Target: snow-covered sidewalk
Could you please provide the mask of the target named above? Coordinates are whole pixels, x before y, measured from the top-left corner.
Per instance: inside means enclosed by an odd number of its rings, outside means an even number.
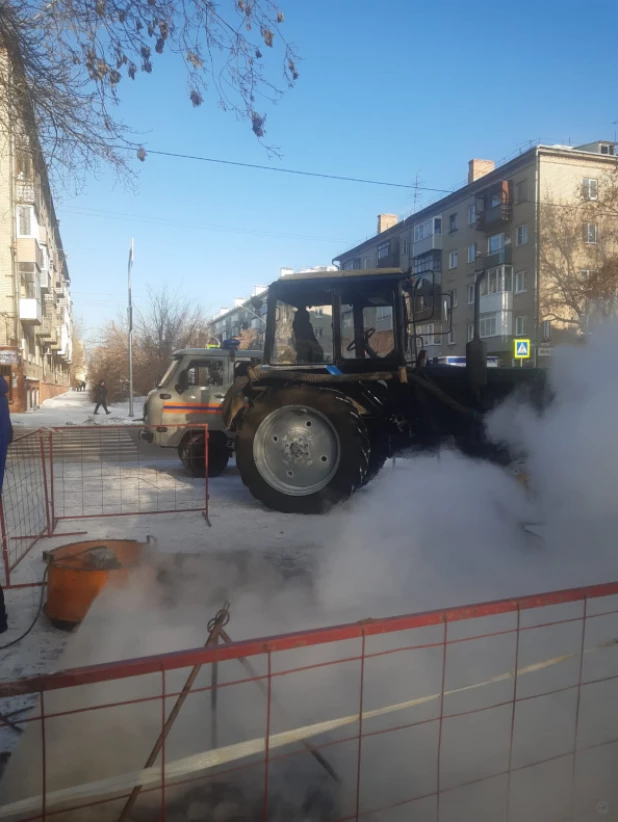
[[[111,425],[128,424],[141,421],[143,411],[144,397],[134,398],[134,418],[129,417],[128,402],[108,404],[111,415],[107,416],[101,409],[98,415],[94,416],[94,405],[91,401],[89,391],[79,392],[71,390],[65,393],[44,402],[38,410],[32,412],[11,414],[11,419],[15,428],[35,428],[47,426],[52,427],[68,425]]]

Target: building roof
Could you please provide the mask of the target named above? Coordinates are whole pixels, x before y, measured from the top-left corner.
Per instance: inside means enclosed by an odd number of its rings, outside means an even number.
[[[352,278],[359,278],[382,277],[388,276],[404,278],[408,275],[400,268],[377,268],[375,269],[357,269],[345,270],[323,271],[307,273],[300,273],[289,275],[271,284],[271,288],[275,287],[279,288],[289,282],[318,281],[323,281],[338,280]]]
[[[422,221],[441,212],[450,206],[460,202],[464,197],[468,197],[498,182],[521,166],[527,165],[536,158],[539,153],[561,155],[571,158],[579,156],[591,160],[616,162],[616,155],[598,154],[582,147],[577,147],[537,145],[499,166],[492,171],[471,183],[467,184],[400,221],[390,228],[369,238],[356,246],[341,253],[333,259],[338,261],[345,257],[353,256],[373,246],[377,238],[385,240],[400,234],[403,230],[408,229]],[[612,143],[612,141],[596,141],[585,146],[591,146],[601,143]]]

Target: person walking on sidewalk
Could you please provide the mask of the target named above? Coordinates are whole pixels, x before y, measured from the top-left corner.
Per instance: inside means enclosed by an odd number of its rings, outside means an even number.
[[[108,416],[111,412],[108,410],[106,402],[107,392],[107,388],[105,380],[101,380],[95,388],[94,392],[95,406],[94,414],[97,415],[99,407],[102,406]]]
[[[8,448],[13,438],[13,430],[10,418],[7,395],[9,390],[8,384],[4,378],[0,375],[0,493],[2,489],[6,459]],[[8,630],[8,624],[3,591],[0,585],[0,635]]]

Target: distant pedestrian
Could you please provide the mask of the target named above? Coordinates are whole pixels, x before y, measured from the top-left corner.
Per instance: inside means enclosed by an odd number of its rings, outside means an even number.
[[[85,391],[86,387],[86,383],[87,382],[83,381],[81,383],[81,390],[84,391]]]
[[[107,415],[111,413],[108,409],[106,404],[107,390],[105,380],[101,380],[95,388],[94,392],[95,406],[94,414],[97,415],[99,407],[102,406]]]
[[[7,395],[9,388],[7,383],[4,377],[0,376],[0,494],[2,489],[6,459],[8,448],[13,438],[13,431],[9,412]],[[8,630],[8,624],[3,591],[0,585],[0,635]]]

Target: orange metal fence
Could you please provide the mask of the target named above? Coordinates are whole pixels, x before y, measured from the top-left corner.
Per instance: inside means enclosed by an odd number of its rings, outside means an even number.
[[[4,574],[4,585],[11,587],[11,574],[39,538],[50,533],[51,524],[50,517],[44,435],[42,431],[34,431],[14,440],[8,451],[2,494],[0,498],[0,529]]]
[[[155,445],[147,445],[140,441],[139,430],[156,433],[158,426],[113,425],[97,426],[71,426],[51,429],[49,442],[50,478],[50,493],[53,527],[61,520],[120,516],[127,515],[200,511],[207,517],[208,505],[208,425],[165,425],[166,431],[202,431],[204,439],[203,472],[205,479],[188,476],[182,466],[175,448],[161,448]]]
[[[8,587],[17,587],[11,573],[40,537],[53,536],[60,521],[144,514],[202,512],[208,522],[208,425],[166,425],[166,431],[203,432],[205,445],[202,476],[187,476],[174,448],[165,449],[144,443],[139,439],[139,430],[156,432],[156,426],[136,425],[66,426],[32,432],[18,439],[10,446],[0,504],[0,530],[4,584]]]
[[[133,818],[143,820],[204,819],[223,794],[251,819],[312,819],[447,822],[556,822],[616,817],[618,802],[615,767],[618,744],[618,583],[472,606],[326,628],[81,669],[0,685],[0,713],[11,714],[25,696],[37,701],[36,711],[18,722],[26,731],[0,785],[0,820],[121,820],[130,793],[141,787]],[[202,666],[154,766],[143,767],[192,667]]]

